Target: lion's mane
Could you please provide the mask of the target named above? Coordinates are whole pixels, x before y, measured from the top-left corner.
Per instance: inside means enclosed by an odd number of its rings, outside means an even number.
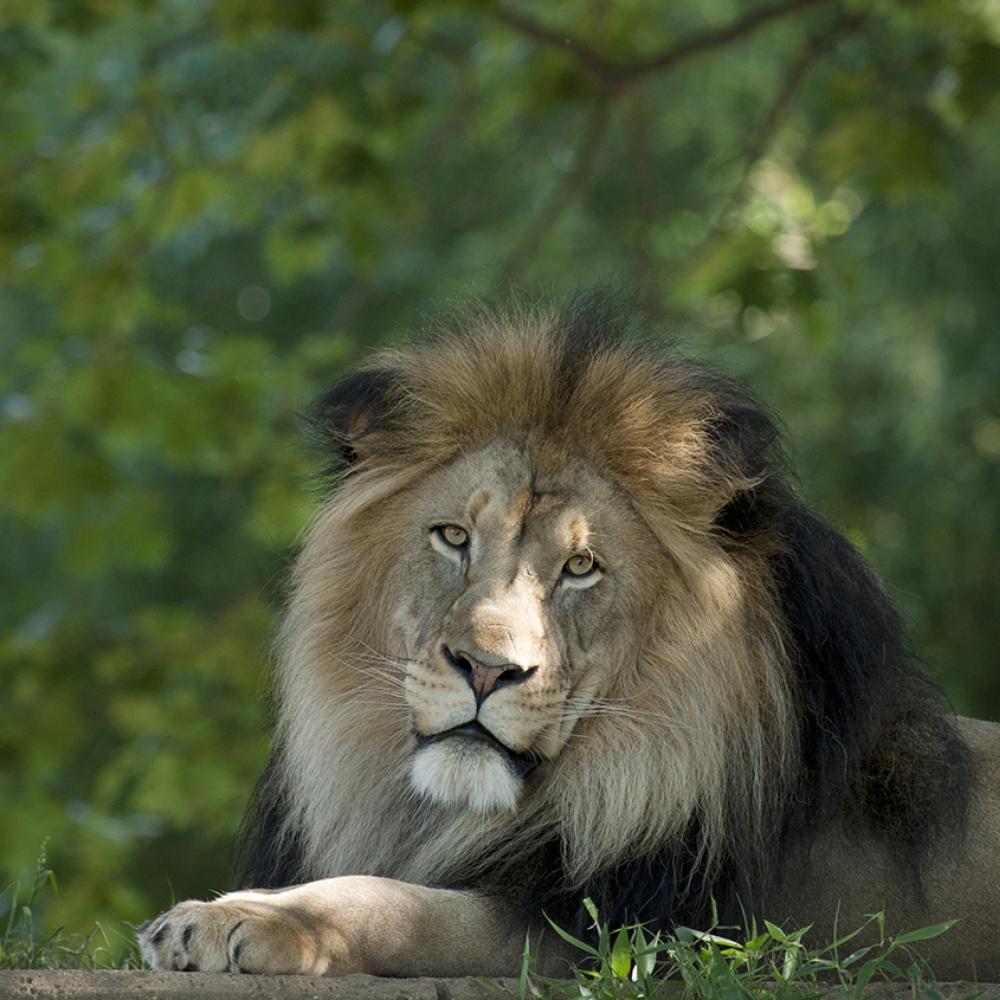
[[[278,652],[275,750],[250,809],[244,882],[274,887],[337,874],[379,874],[432,885],[473,886],[514,895],[526,907],[570,918],[588,895],[611,921],[705,922],[713,899],[725,918],[756,907],[783,864],[827,823],[837,821],[884,836],[913,874],[936,837],[961,825],[970,782],[968,753],[930,685],[910,662],[897,614],[874,573],[848,541],[800,501],[786,474],[775,420],[740,385],[632,333],[626,312],[601,297],[583,297],[562,310],[527,306],[467,313],[407,349],[383,354],[341,382],[315,406],[314,423],[333,470],[328,496],[302,547]],[[683,572],[709,549],[716,553],[709,590],[691,618],[633,623],[648,639],[643,658],[616,680],[615,698],[629,710],[586,719],[587,737],[555,761],[544,783],[517,812],[486,816],[435,805],[417,797],[407,782],[408,722],[399,701],[358,687],[353,667],[383,647],[388,608],[382,586],[405,520],[406,488],[459,453],[501,438],[529,435],[583,455],[622,489]]]

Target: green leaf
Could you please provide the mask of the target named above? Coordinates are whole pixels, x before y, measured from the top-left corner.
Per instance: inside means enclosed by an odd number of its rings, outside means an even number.
[[[695,931],[691,933],[696,940],[711,944],[739,950],[743,947],[740,943],[732,939],[724,937],[709,932]]]
[[[550,918],[546,915],[546,919],[560,938],[579,950],[597,959],[602,959],[601,953],[589,945],[581,941],[564,930]]]
[[[870,981],[874,975],[881,967],[881,959],[874,958],[867,961],[858,972],[855,981],[853,994],[856,1000],[862,996]]]
[[[841,959],[839,964],[845,968],[848,967],[867,955],[872,951],[872,946],[866,946],[855,951],[845,958]]]
[[[764,923],[767,930],[771,937],[776,941],[780,943],[785,943],[788,939],[788,937],[781,927],[765,919]]]
[[[628,933],[624,927],[619,929],[614,941],[611,953],[610,966],[613,975],[622,978],[628,978],[632,969],[632,952]]]
[[[655,971],[660,955],[663,950],[659,932],[648,942],[643,937],[635,946],[635,959],[637,968],[641,976],[650,976]],[[641,929],[637,928],[637,934],[642,935]]]
[[[788,981],[794,978],[800,959],[800,948],[788,948],[785,952],[782,968],[782,978]]]
[[[950,920],[911,931],[902,933],[894,938],[892,944],[897,945],[905,945],[910,943],[932,939],[942,935],[955,926],[958,920]]]
[[[530,934],[526,934],[522,950],[522,958],[518,986],[518,994],[519,1000],[528,1000],[529,992],[529,974],[531,961],[530,942]]]

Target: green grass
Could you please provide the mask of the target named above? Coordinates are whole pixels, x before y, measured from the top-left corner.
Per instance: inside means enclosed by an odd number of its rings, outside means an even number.
[[[19,882],[8,886],[0,895],[0,970],[19,969],[135,969],[144,967],[132,929],[124,925],[115,931],[97,924],[86,934],[73,934],[61,928],[43,935],[36,923],[36,912],[47,896],[58,897],[58,885],[54,874],[46,865],[43,850],[30,883],[25,889]]]
[[[753,922],[748,931],[719,927],[717,919],[707,932],[678,926],[672,934],[653,934],[639,924],[613,930],[601,921],[592,901],[585,900],[595,934],[593,945],[580,941],[553,923],[552,927],[561,938],[581,952],[581,961],[569,982],[540,976],[526,942],[519,987],[519,1000],[653,1000],[662,996],[678,1000],[803,1000],[834,995],[856,1000],[870,987],[886,984],[905,984],[912,995],[942,1000],[926,965],[911,947],[945,933],[955,922],[937,924],[888,938],[882,913],[871,916],[864,925],[822,947],[808,947],[805,941],[809,926],[789,933],[767,920],[761,929]],[[876,938],[875,944],[858,944]]]
[[[592,901],[585,900],[594,933],[591,944],[580,941],[553,923],[554,932],[580,952],[580,962],[569,980],[556,980],[540,975],[526,940],[519,987],[519,1000],[649,1000],[669,997],[673,1000],[804,1000],[835,995],[858,1000],[869,986],[885,983],[908,984],[913,996],[942,1000],[926,965],[912,952],[910,947],[945,933],[953,923],[939,924],[887,938],[883,915],[873,915],[863,926],[818,949],[806,945],[807,927],[789,933],[769,921],[744,933],[718,926],[717,919],[706,932],[678,926],[672,934],[653,934],[639,924],[613,930],[601,921]],[[58,885],[42,854],[28,888],[15,884],[0,895],[0,969],[136,969],[144,967],[131,927],[109,930],[98,924],[88,934],[74,934],[61,929],[43,935],[36,924],[36,909],[58,893]],[[857,945],[858,940],[877,938],[876,944]]]

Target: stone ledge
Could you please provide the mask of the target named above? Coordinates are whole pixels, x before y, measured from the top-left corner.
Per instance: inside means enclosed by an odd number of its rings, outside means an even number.
[[[105,1000],[245,1000],[374,1000],[498,1000],[517,995],[517,981],[474,978],[435,979],[431,978],[393,979],[362,975],[328,978],[301,976],[273,976],[138,971],[19,970],[0,972],[0,1000],[48,1000],[52,998],[101,998]]]
[[[49,1000],[53,998],[119,1000],[301,1000],[502,1000],[517,996],[518,983],[515,979],[455,978],[427,978],[397,979],[360,975],[331,978],[300,976],[272,976],[134,971],[22,970],[0,972],[0,1000]],[[974,995],[978,1000],[1000,1000],[1000,984],[941,983],[936,986],[943,1000],[966,1000]],[[909,1000],[914,993],[909,985],[892,986],[876,985],[865,994],[873,1000]]]

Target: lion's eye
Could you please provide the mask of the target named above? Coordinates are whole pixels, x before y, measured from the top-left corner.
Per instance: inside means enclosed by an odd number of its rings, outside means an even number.
[[[580,553],[571,557],[565,564],[563,568],[563,573],[569,576],[578,577],[583,577],[588,575],[596,569],[596,563],[592,554],[588,552],[586,553]]]
[[[439,537],[449,546],[456,549],[462,549],[468,544],[469,540],[468,532],[462,527],[455,525],[443,525],[436,528],[435,530]]]

